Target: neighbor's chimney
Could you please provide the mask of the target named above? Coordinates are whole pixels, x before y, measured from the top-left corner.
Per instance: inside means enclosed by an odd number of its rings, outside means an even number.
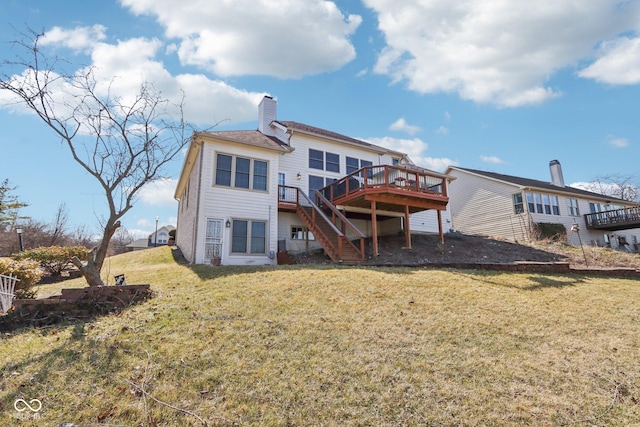
[[[561,187],[565,187],[564,179],[560,162],[557,160],[552,160],[549,164],[551,176],[551,183],[556,186]]]
[[[258,130],[265,135],[272,136],[276,135],[273,129],[270,125],[272,122],[276,120],[277,101],[269,96],[265,96],[262,100],[259,105]]]

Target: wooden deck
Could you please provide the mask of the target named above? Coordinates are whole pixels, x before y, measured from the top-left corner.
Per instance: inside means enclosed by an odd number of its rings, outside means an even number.
[[[617,231],[627,229],[640,228],[640,206],[604,211],[596,213],[592,213],[584,215],[587,228],[611,231]]]
[[[438,174],[430,174],[401,167],[385,165],[366,167],[347,176],[333,183],[321,190],[327,199],[347,212],[352,211],[372,210],[374,203],[377,211],[403,213],[408,209],[410,214],[429,209],[445,210],[448,202],[446,176]]]

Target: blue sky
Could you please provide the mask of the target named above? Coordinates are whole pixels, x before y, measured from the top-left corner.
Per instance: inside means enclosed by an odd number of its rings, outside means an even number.
[[[585,182],[606,174],[640,175],[639,121],[640,99],[640,0],[578,2],[567,0],[541,0],[534,2],[506,2],[430,0],[286,0],[183,0],[177,9],[173,0],[141,0],[99,1],[2,0],[0,24],[0,59],[11,59],[15,55],[9,42],[28,27],[48,31],[47,46],[78,66],[95,64],[102,79],[117,78],[125,89],[145,78],[171,97],[186,93],[186,119],[203,129],[217,123],[217,130],[257,128],[257,104],[265,93],[278,99],[278,118],[306,123],[409,153],[418,165],[441,171],[450,164],[549,181],[548,161],[559,159],[567,183]],[[83,224],[97,231],[98,219],[105,213],[104,198],[95,182],[82,171],[53,133],[35,118],[16,107],[0,107],[1,179],[7,178],[18,187],[16,193],[30,205],[22,213],[40,221],[51,221],[60,203],[66,203],[73,225]],[[177,212],[173,189],[183,161],[179,157],[166,169],[167,180],[144,191],[133,210],[123,218],[124,227],[137,234],[153,232],[157,215],[161,224],[175,224]]]

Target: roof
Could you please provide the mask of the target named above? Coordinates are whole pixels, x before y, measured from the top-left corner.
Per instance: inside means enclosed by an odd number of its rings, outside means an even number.
[[[149,247],[149,240],[146,238],[142,239],[138,239],[126,245],[125,246],[125,247],[132,248],[145,248]]]
[[[334,132],[297,122],[293,121],[280,121],[276,120],[275,122],[291,130],[298,131],[304,133],[311,134],[357,145],[378,151],[382,151],[386,153],[393,153],[402,157],[406,157],[405,153],[400,152],[388,149],[360,140]]]
[[[234,131],[219,131],[199,132],[194,134],[194,138],[201,136],[205,136],[228,141],[238,143],[249,145],[256,147],[274,150],[284,152],[289,152],[293,150],[287,145],[280,141],[275,137],[268,136],[256,130],[238,130]]]
[[[519,186],[519,187],[534,188],[538,189],[564,193],[595,199],[599,199],[607,201],[612,201],[621,202],[629,204],[630,202],[618,198],[584,190],[569,186],[560,187],[549,182],[496,173],[454,166],[450,166],[449,169],[459,170],[468,172]]]

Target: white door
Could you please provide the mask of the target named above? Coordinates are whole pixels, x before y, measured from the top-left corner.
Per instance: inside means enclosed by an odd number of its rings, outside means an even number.
[[[207,219],[205,243],[205,260],[220,259],[222,255],[223,220],[219,219]]]

